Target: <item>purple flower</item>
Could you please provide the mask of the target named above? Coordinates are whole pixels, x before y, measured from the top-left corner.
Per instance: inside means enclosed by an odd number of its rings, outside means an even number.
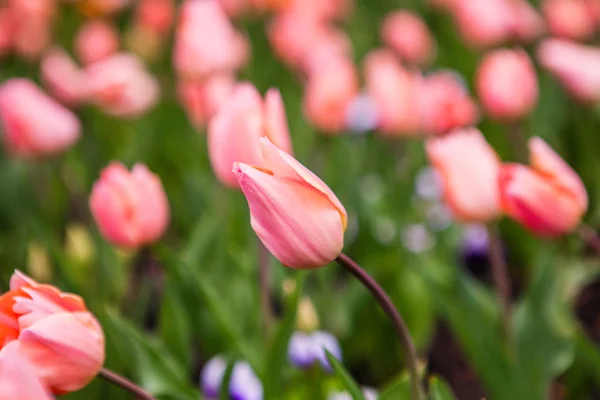
[[[288,357],[291,363],[302,369],[309,368],[318,361],[324,369],[328,371],[332,369],[326,356],[326,350],[336,358],[342,360],[342,352],[338,340],[330,333],[322,331],[317,331],[310,334],[299,332],[294,333],[289,343],[288,350]]]
[[[461,254],[462,263],[477,276],[485,274],[489,265],[489,238],[487,230],[484,225],[470,225],[465,228],[462,239],[461,246]]]
[[[348,129],[353,132],[358,134],[367,132],[376,128],[379,123],[380,118],[376,103],[367,93],[362,93],[357,96],[351,101],[346,110],[345,117],[345,122]]]
[[[261,382],[255,374],[250,365],[246,361],[236,363],[232,372],[229,388],[229,392],[232,400],[263,400],[263,387]]]
[[[202,391],[207,399],[213,400],[219,397],[220,386],[227,367],[227,364],[225,360],[222,356],[218,355],[209,360],[202,369],[200,377],[200,382]]]

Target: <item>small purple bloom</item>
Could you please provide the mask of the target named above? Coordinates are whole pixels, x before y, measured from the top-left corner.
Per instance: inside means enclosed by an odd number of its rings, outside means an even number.
[[[244,361],[235,363],[230,382],[229,391],[232,400],[263,400],[263,387],[261,382],[255,374],[250,365]]]
[[[367,132],[373,130],[378,126],[380,117],[376,102],[367,93],[362,93],[357,96],[351,101],[346,110],[345,117],[345,122],[348,129],[353,132],[358,134]]]
[[[462,239],[461,246],[461,258],[464,265],[476,275],[478,276],[486,273],[489,265],[489,238],[487,229],[482,225],[470,225],[465,228]]]
[[[342,353],[341,348],[337,339],[331,334],[327,332],[321,331],[317,331],[312,334],[313,345],[315,346],[315,350],[316,358],[320,363],[325,370],[329,371],[333,370],[326,356],[326,351],[328,352],[337,359],[340,360],[342,359]]]
[[[310,367],[318,361],[326,371],[331,371],[331,367],[326,356],[326,350],[336,358],[341,360],[342,356],[342,352],[338,340],[330,333],[322,331],[317,331],[310,334],[299,332],[294,333],[290,341],[288,348],[288,358],[290,362],[300,368],[305,369]]]
[[[221,383],[227,367],[227,363],[223,357],[217,355],[209,360],[202,369],[200,379],[201,389],[207,399],[211,400],[218,399]]]

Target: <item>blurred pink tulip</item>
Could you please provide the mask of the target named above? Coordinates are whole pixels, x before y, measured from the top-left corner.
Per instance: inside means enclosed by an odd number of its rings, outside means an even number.
[[[12,28],[12,42],[14,50],[17,54],[30,60],[37,59],[43,52],[51,42],[51,33],[53,20],[56,13],[56,2],[53,0],[9,0],[8,5],[13,23]]]
[[[288,152],[292,153],[292,146],[282,99],[278,90],[272,88],[266,93],[264,101],[254,86],[249,83],[239,83],[228,99],[218,110],[210,122],[207,131],[209,156],[213,171],[221,183],[232,188],[238,188],[238,181],[231,171],[233,163],[237,161],[258,166],[261,162],[259,139],[263,137],[268,137],[280,147]]]
[[[475,125],[479,118],[477,105],[469,94],[461,81],[459,81],[455,73],[443,71],[430,74],[420,81],[418,92],[419,122],[421,132],[427,134],[443,134],[455,129]]]
[[[328,27],[316,39],[311,48],[302,59],[302,63],[299,67],[300,71],[309,76],[321,70],[327,63],[342,59],[350,59],[352,55],[352,44],[346,33],[334,27]]]
[[[0,11],[0,57],[7,53],[12,49],[14,38],[14,19],[11,10],[8,8],[2,8]]]
[[[168,226],[170,217],[168,200],[159,177],[153,173],[143,164],[136,164],[130,172],[120,163],[113,162],[101,172],[100,179],[94,184],[89,200],[91,212],[100,231],[107,241],[119,247],[133,249],[148,245],[158,240],[164,233]]]
[[[419,122],[417,98],[418,83],[421,78],[418,74],[405,69],[391,52],[387,50],[374,50],[367,55],[364,62],[364,71],[366,90],[377,106],[379,122],[379,131],[387,135],[408,135],[418,133],[419,129]]]
[[[54,48],[45,54],[41,61],[40,67],[42,80],[50,93],[61,102],[69,106],[76,106],[86,99],[87,95],[87,81],[84,73],[74,62],[70,56],[62,48]]]
[[[19,78],[14,78],[8,80],[0,86],[0,123],[2,127],[4,145],[9,153],[22,157],[40,157],[61,152],[72,146],[80,138],[81,126],[75,114],[54,100],[46,94],[31,81]]]
[[[462,222],[468,222],[487,223],[500,215],[500,196],[498,184],[498,176],[501,165],[500,159],[492,147],[488,144],[480,131],[474,128],[469,128],[452,132],[446,136],[429,139],[426,144],[426,152],[430,162],[441,177],[443,184],[444,198],[456,218]]]
[[[4,346],[0,352],[0,398],[5,399],[32,400],[52,400],[53,398],[36,375],[35,369],[22,353],[19,342],[17,341],[12,341]]]
[[[175,14],[175,7],[174,0],[140,0],[136,9],[135,24],[139,25],[160,35],[166,35],[171,28],[172,27]]]
[[[326,64],[309,76],[305,86],[305,90],[303,102],[304,113],[308,121],[324,133],[337,134],[344,130],[347,107],[356,96],[359,88],[358,78],[355,66],[350,60],[340,59]]]
[[[510,50],[505,49],[494,51],[486,54],[481,63],[475,77],[477,90],[480,99],[485,110],[492,118],[502,120],[518,120],[530,114],[536,106],[538,98],[538,84],[535,69],[527,53],[523,50]]]
[[[250,0],[218,0],[219,4],[230,18],[237,18],[243,15],[250,7]]]
[[[100,61],[112,55],[118,51],[119,43],[118,33],[115,27],[101,20],[96,20],[85,23],[78,32],[75,38],[74,46],[78,59],[84,64],[89,64]]]
[[[529,43],[542,36],[546,29],[546,24],[542,16],[534,6],[526,0],[509,0],[513,11],[512,28],[514,39],[524,43]]]
[[[182,6],[176,31],[176,36],[173,56],[175,68],[178,74],[187,79],[202,79],[213,73],[226,73],[235,71],[243,67],[247,62],[249,54],[249,43],[246,37],[236,31],[225,13],[216,0],[186,0]]]
[[[109,16],[114,14],[122,10],[130,4],[132,0],[76,0],[75,4],[84,15],[88,17],[100,17]]]
[[[436,51],[436,46],[435,41],[425,22],[417,15],[408,11],[398,11],[388,14],[384,20],[380,33],[384,42],[399,54],[399,56],[408,63],[420,65],[428,65],[434,58]]]
[[[79,390],[88,384],[97,374],[103,365],[105,355],[103,331],[97,320],[87,309],[82,299],[76,295],[62,292],[50,285],[40,284],[16,270],[11,279],[9,291],[0,296],[0,310],[2,317],[0,324],[0,343],[5,344],[18,337],[20,353],[31,363],[37,377],[55,394],[62,394]]]
[[[320,179],[291,156],[271,143],[266,137],[260,140],[263,161],[256,167],[242,163],[234,163],[234,173],[247,199],[251,215],[251,225],[262,242],[275,257],[286,266],[298,269],[311,269],[323,266],[334,260],[342,250],[344,242],[344,234],[347,224],[347,214],[342,204],[328,186]]]
[[[90,100],[106,113],[114,116],[125,117],[135,117],[144,113],[153,106],[158,100],[160,90],[156,80],[145,67],[142,61],[133,55],[125,53],[119,53],[87,66],[85,72],[87,77]]]
[[[586,0],[545,0],[542,4],[542,10],[547,22],[548,28],[552,35],[559,36],[575,40],[585,40],[590,38],[594,35],[596,28],[596,22],[593,14],[586,4]]]
[[[235,86],[235,82],[234,77],[228,74],[215,75],[204,81],[197,82],[193,81],[183,81],[179,83],[177,89],[179,98],[192,124],[198,129],[203,129],[211,118],[213,117],[220,107],[229,97],[233,91]]]
[[[538,137],[534,137],[529,141],[530,161],[531,167],[515,164],[508,164],[502,167],[499,180],[502,199],[502,206],[505,213],[535,233],[544,236],[556,236],[573,231],[579,224],[588,207],[588,199],[586,190],[579,176],[548,144]]]
[[[591,103],[595,103],[600,102],[600,47],[587,46],[565,40],[557,39],[546,39],[539,46],[537,52],[537,58],[541,65],[551,73],[561,82],[571,94],[582,102]]]
[[[500,44],[508,40],[512,33],[512,25],[514,21],[513,10],[507,0],[459,0],[453,10],[454,16],[459,32],[464,40],[470,45],[474,47],[481,48],[493,46]]]

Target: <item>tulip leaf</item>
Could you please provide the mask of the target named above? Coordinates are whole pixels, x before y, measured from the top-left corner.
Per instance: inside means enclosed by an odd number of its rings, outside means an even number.
[[[192,330],[189,319],[186,314],[185,302],[183,301],[181,293],[177,289],[176,282],[168,275],[164,289],[163,298],[160,313],[160,330],[161,336],[164,342],[183,365],[190,367],[192,360],[192,355],[189,350],[191,346],[192,336]]]
[[[230,400],[230,392],[229,388],[231,379],[233,374],[233,372],[236,362],[236,360],[232,358],[228,363],[221,382],[221,386],[219,392],[219,400]]]
[[[187,380],[188,373],[165,348],[161,342],[145,334],[126,320],[115,309],[107,309],[103,324],[108,338],[122,356],[122,361],[130,370],[134,371],[137,382],[155,396],[164,395],[173,396],[182,400],[197,400],[200,394]]]
[[[437,376],[430,377],[429,386],[429,396],[431,400],[455,400],[456,398],[452,390],[447,383]]]
[[[264,379],[264,398],[267,400],[275,400],[283,398],[283,372],[287,358],[287,352],[290,338],[295,328],[298,304],[302,294],[302,289],[308,273],[304,271],[300,271],[297,276],[296,283],[296,290],[287,303],[287,312],[282,322],[280,323],[267,352]]]
[[[411,389],[410,380],[408,374],[404,373],[390,384],[380,393],[379,400],[411,400]]]
[[[326,350],[326,356],[336,375],[339,379],[343,385],[345,390],[348,392],[353,400],[365,400],[365,399],[359,386],[354,380],[349,372],[345,368],[339,360],[329,352]]]

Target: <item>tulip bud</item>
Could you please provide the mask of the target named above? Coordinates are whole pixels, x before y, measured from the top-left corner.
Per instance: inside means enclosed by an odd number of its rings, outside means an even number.
[[[52,280],[52,268],[48,254],[45,248],[39,242],[31,242],[28,247],[28,271],[35,279],[43,281]]]
[[[517,164],[509,164],[502,167],[499,177],[502,207],[505,213],[537,234],[545,236],[556,236],[573,231],[579,224],[588,206],[588,199],[586,190],[582,181],[576,173],[548,144],[538,137],[534,137],[529,141],[530,161],[530,167]]]
[[[232,188],[239,187],[237,179],[231,172],[231,166],[237,161],[258,166],[261,162],[261,152],[258,138],[267,137],[290,153],[292,148],[283,103],[278,90],[270,89],[265,96],[264,102],[254,86],[249,83],[242,83],[237,85],[227,102],[221,107],[210,122],[207,130],[209,155],[213,171],[221,183]]]
[[[593,14],[586,4],[586,0],[544,0],[541,7],[548,26],[549,31],[553,35],[575,40],[585,40],[590,38],[594,35],[596,28],[596,22]]]
[[[531,42],[540,37],[546,31],[546,25],[545,21],[536,8],[527,0],[512,0],[511,4],[513,11],[512,29],[514,38],[522,42],[527,43]]]
[[[154,175],[144,164],[136,164],[130,173],[121,163],[113,162],[101,172],[100,179],[94,184],[90,198],[90,206],[92,214],[103,236],[110,242],[115,245],[127,248],[135,248],[155,242],[164,234],[169,222],[169,207],[167,198],[158,176]]]
[[[0,122],[3,132],[3,141],[9,153],[22,157],[40,157],[59,153],[74,145],[79,138],[81,129],[80,123],[76,116],[70,111],[43,92],[30,80],[18,78],[8,80],[0,86]]]
[[[298,269],[309,269],[323,266],[334,260],[340,253],[343,247],[344,232],[347,225],[347,215],[343,206],[326,184],[287,153],[279,149],[266,138],[260,140],[263,159],[262,167],[255,167],[241,163],[234,164],[234,171],[240,186],[248,201],[251,215],[251,225],[263,243],[276,258],[286,266]]]
[[[65,244],[65,252],[68,257],[81,265],[87,265],[93,260],[95,253],[95,247],[89,231],[83,224],[71,224],[66,227]]]
[[[586,103],[595,103],[600,102],[600,48],[590,46],[586,46],[573,42],[557,39],[547,39],[542,42],[538,48],[537,53],[537,57],[540,63],[545,69],[549,70],[572,95],[579,100]]]
[[[527,53],[522,50],[497,50],[487,54],[481,63],[476,75],[476,85],[479,97],[485,110],[492,118],[502,120],[518,120],[530,114],[538,102],[538,85],[535,70]]]
[[[306,297],[300,301],[298,306],[297,315],[297,319],[296,324],[299,330],[310,332],[318,328],[319,322],[319,318],[314,306],[310,298]]]
[[[115,27],[107,23],[100,20],[96,20],[85,23],[81,29],[77,33],[75,37],[74,44],[75,52],[79,60],[84,64],[89,64],[97,62],[110,56],[118,51],[119,43],[118,33]]]
[[[40,67],[42,80],[50,93],[61,102],[69,106],[76,106],[86,99],[87,95],[87,83],[85,75],[65,51],[59,48],[55,48],[46,53],[42,59]]]
[[[34,400],[52,400],[53,398],[36,375],[35,369],[22,353],[19,342],[15,340],[5,345],[0,352],[0,398],[5,399]]]
[[[476,222],[487,223],[500,215],[500,196],[498,186],[498,176],[500,168],[500,159],[493,149],[486,141],[481,132],[474,128],[453,131],[447,136],[429,139],[426,144],[426,152],[430,162],[440,175],[442,179],[445,200],[457,219],[462,222]]]
[[[235,87],[235,78],[229,74],[216,74],[203,81],[183,81],[178,84],[177,91],[179,99],[192,125],[198,129],[204,129],[209,120],[216,114],[219,109],[231,95]]]
[[[382,38],[385,43],[398,53],[399,56],[408,63],[420,65],[426,65],[430,63],[435,55],[436,49],[435,41],[425,23],[419,16],[407,11],[399,11],[388,14],[385,19],[382,26],[381,33]]]

